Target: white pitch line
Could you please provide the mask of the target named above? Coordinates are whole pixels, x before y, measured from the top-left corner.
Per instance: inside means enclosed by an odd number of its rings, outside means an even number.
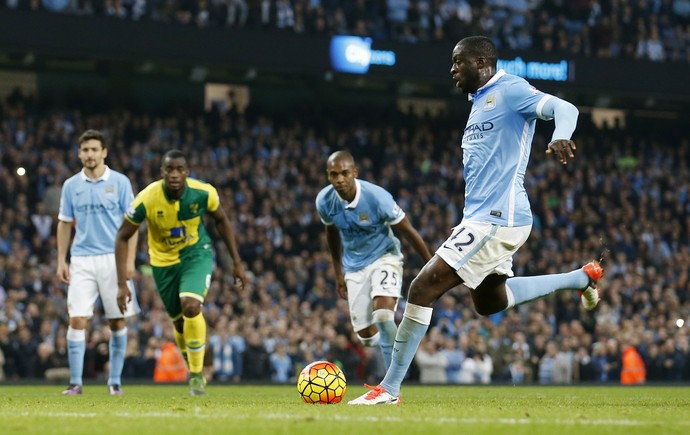
[[[468,424],[537,425],[560,425],[575,426],[579,425],[616,426],[656,426],[658,422],[624,419],[560,419],[526,418],[486,418],[464,417],[441,417],[437,418],[427,417],[368,416],[361,415],[357,416],[341,415],[336,414],[323,417],[329,420],[350,421],[390,422]],[[0,412],[0,416],[5,417],[17,416],[30,417],[79,418],[93,418],[104,415],[109,415],[117,417],[138,418],[189,418],[190,413],[182,411],[178,412],[148,412],[140,413],[118,412],[114,413],[72,412]],[[234,416],[230,417],[226,414],[206,414],[198,408],[193,411],[194,418],[242,420],[257,418],[262,418],[268,420],[300,420],[304,418],[290,414],[267,413],[259,416]],[[686,426],[690,425],[690,421],[676,421],[675,425]]]

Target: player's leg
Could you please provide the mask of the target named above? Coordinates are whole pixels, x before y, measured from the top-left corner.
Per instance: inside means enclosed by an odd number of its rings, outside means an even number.
[[[598,292],[596,288],[596,283],[604,272],[596,261],[580,269],[565,273],[526,277],[512,277],[512,256],[527,239],[532,228],[527,226],[510,228],[504,227],[498,227],[483,249],[470,262],[470,267],[477,269],[483,268],[488,273],[483,281],[474,287],[469,281],[467,285],[474,289],[472,295],[477,312],[482,315],[490,315],[504,310],[548,295],[560,290],[585,290],[589,292],[585,297],[593,300],[592,304],[585,306],[589,309],[594,308],[598,300]]]
[[[124,394],[121,388],[122,382],[121,377],[124,366],[125,354],[127,346],[127,330],[124,318],[108,319],[108,321],[111,332],[109,342],[109,368],[108,387],[110,395],[120,395]]]
[[[423,268],[410,285],[408,299],[403,316],[396,335],[393,350],[391,365],[380,385],[392,396],[398,397],[403,380],[414,358],[416,352],[430,324],[432,316],[434,303],[448,290],[462,283],[461,279],[449,265],[436,254]]]
[[[180,278],[182,270],[181,264],[171,265],[173,266],[161,267],[152,266],[153,275],[156,287],[167,312],[172,321],[175,342],[188,367],[188,362],[186,344],[184,338],[184,323],[180,298],[179,294],[180,282]]]
[[[372,319],[378,331],[379,337],[378,344],[381,350],[386,370],[390,367],[394,342],[397,331],[397,326],[395,322],[395,312],[399,298],[402,297],[402,286],[403,266],[402,257],[390,255],[385,255],[374,263],[370,281],[371,293],[373,308]]]
[[[74,317],[70,316],[69,321],[69,325],[66,336],[67,340],[69,368],[70,376],[69,385],[67,389],[62,392],[63,395],[78,395],[82,394],[83,377],[84,360],[86,347],[86,333],[85,329],[87,325],[88,321],[87,317],[78,316]]]
[[[109,376],[108,380],[109,394],[114,395],[123,395],[121,376],[123,370],[127,345],[128,334],[125,318],[133,316],[140,312],[133,283],[129,282],[132,299],[128,304],[124,316],[120,311],[116,301],[118,288],[114,254],[94,257],[94,261],[103,265],[97,267],[99,289],[101,299],[111,332],[109,343]]]
[[[373,302],[371,296],[371,282],[370,277],[373,269],[366,268],[358,271],[346,273],[344,277],[347,289],[348,306],[352,327],[363,346],[368,347],[374,347],[379,345],[380,335],[373,319]]]
[[[590,310],[597,306],[599,299],[599,293],[597,287],[597,283],[603,274],[603,268],[596,260],[579,269],[564,273],[526,277],[513,277],[508,279],[505,284],[505,290],[508,295],[508,305],[505,309],[540,298],[561,290],[575,290],[580,291],[582,302],[586,309]]]
[[[183,263],[180,281],[179,294],[184,324],[182,332],[186,346],[188,362],[190,373],[190,395],[201,395],[205,393],[205,379],[203,375],[203,366],[205,353],[207,325],[202,310],[202,306],[210,285],[212,268],[212,259],[210,255],[201,255],[191,258]]]
[[[397,298],[382,296],[378,296],[373,299],[374,310],[372,314],[374,323],[378,331],[379,337],[378,345],[381,351],[386,370],[390,367],[394,343],[397,332],[397,326],[395,322],[395,311],[397,304]]]
[[[436,300],[448,290],[462,283],[455,270],[446,264],[444,260],[435,255],[423,268],[411,284],[407,303],[403,317],[396,334],[392,355],[391,364],[381,384],[369,392],[347,403],[357,405],[392,404],[399,403],[400,386],[411,364],[415,354],[429,326],[433,311],[432,307]]]
[[[95,304],[98,297],[97,283],[94,276],[90,257],[72,257],[70,267],[70,281],[67,298],[68,305],[69,323],[67,334],[68,358],[70,369],[70,376],[69,387],[61,394],[68,395],[82,395],[84,359],[86,347],[86,330],[88,319],[92,317]]]

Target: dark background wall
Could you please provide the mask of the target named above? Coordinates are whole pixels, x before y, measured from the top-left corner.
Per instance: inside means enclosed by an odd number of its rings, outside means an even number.
[[[393,98],[405,93],[414,96],[449,99],[456,96],[449,76],[451,44],[374,42],[374,49],[395,51],[397,62],[394,67],[372,66],[366,76],[353,76],[333,72],[329,59],[329,40],[321,37],[283,32],[209,28],[201,29],[157,22],[144,25],[138,22],[100,17],[85,18],[70,15],[46,14],[6,10],[0,12],[0,68],[38,72],[40,89],[53,92],[75,85],[87,87],[117,99],[138,99],[143,102],[169,104],[171,100],[203,101],[203,82],[248,83],[255,90],[254,95],[271,95],[267,102],[303,101],[336,99],[344,93],[350,99],[357,94],[375,99]],[[674,111],[682,115],[690,105],[690,65],[614,59],[552,57],[536,53],[503,51],[500,58],[511,59],[519,56],[525,60],[545,62],[569,61],[572,80],[561,82],[532,80],[533,84],[546,91],[561,94],[578,105],[666,111]]]

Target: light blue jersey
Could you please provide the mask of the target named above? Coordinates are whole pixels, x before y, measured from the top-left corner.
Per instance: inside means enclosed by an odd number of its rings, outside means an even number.
[[[316,199],[316,207],[323,223],[327,225],[335,225],[339,232],[343,246],[343,268],[346,273],[358,271],[371,264],[385,254],[401,255],[400,242],[394,234],[391,225],[395,225],[404,219],[405,214],[395,201],[390,193],[378,186],[369,182],[355,179],[357,193],[353,201],[349,203],[339,196],[332,185],[326,187],[319,192]]]
[[[532,224],[532,215],[526,191],[523,184],[530,153],[537,118],[551,119],[541,112],[546,102],[553,97],[536,89],[523,79],[500,70],[470,98],[473,103],[462,140],[465,188],[464,220],[486,222],[502,226],[523,226]]]
[[[70,250],[72,256],[81,256],[100,255],[114,253],[115,249],[114,242],[116,234],[123,220],[124,215],[133,200],[133,193],[131,184],[128,178],[122,174],[112,170],[106,166],[104,174],[98,180],[90,180],[85,174],[83,170],[65,181],[62,188],[58,219],[67,222],[76,221],[76,234]]]

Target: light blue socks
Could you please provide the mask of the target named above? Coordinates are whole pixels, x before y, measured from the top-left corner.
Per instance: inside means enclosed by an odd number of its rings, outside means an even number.
[[[109,350],[110,354],[109,359],[110,365],[108,385],[121,385],[121,375],[123,370],[125,355],[127,344],[127,328],[125,327],[116,331],[111,329],[111,336],[109,342]]]
[[[379,346],[381,350],[385,367],[387,370],[391,363],[391,355],[393,350],[393,346],[397,331],[397,327],[394,320],[394,313],[392,310],[384,309],[380,309],[373,312],[373,318],[379,332]]]
[[[393,348],[391,364],[381,384],[384,389],[390,394],[397,397],[400,391],[400,387],[411,364],[417,350],[430,324],[433,309],[428,307],[424,307],[408,303],[406,307],[403,319],[399,325]]]
[[[506,309],[534,300],[552,293],[559,290],[576,290],[586,288],[589,282],[589,276],[581,269],[566,273],[545,275],[526,277],[515,277],[507,279],[506,284],[506,288],[508,299],[508,306]]]
[[[68,357],[70,369],[70,384],[82,386],[83,382],[82,376],[83,376],[84,359],[86,346],[85,335],[85,330],[81,329],[74,329],[70,326],[67,331]]]

